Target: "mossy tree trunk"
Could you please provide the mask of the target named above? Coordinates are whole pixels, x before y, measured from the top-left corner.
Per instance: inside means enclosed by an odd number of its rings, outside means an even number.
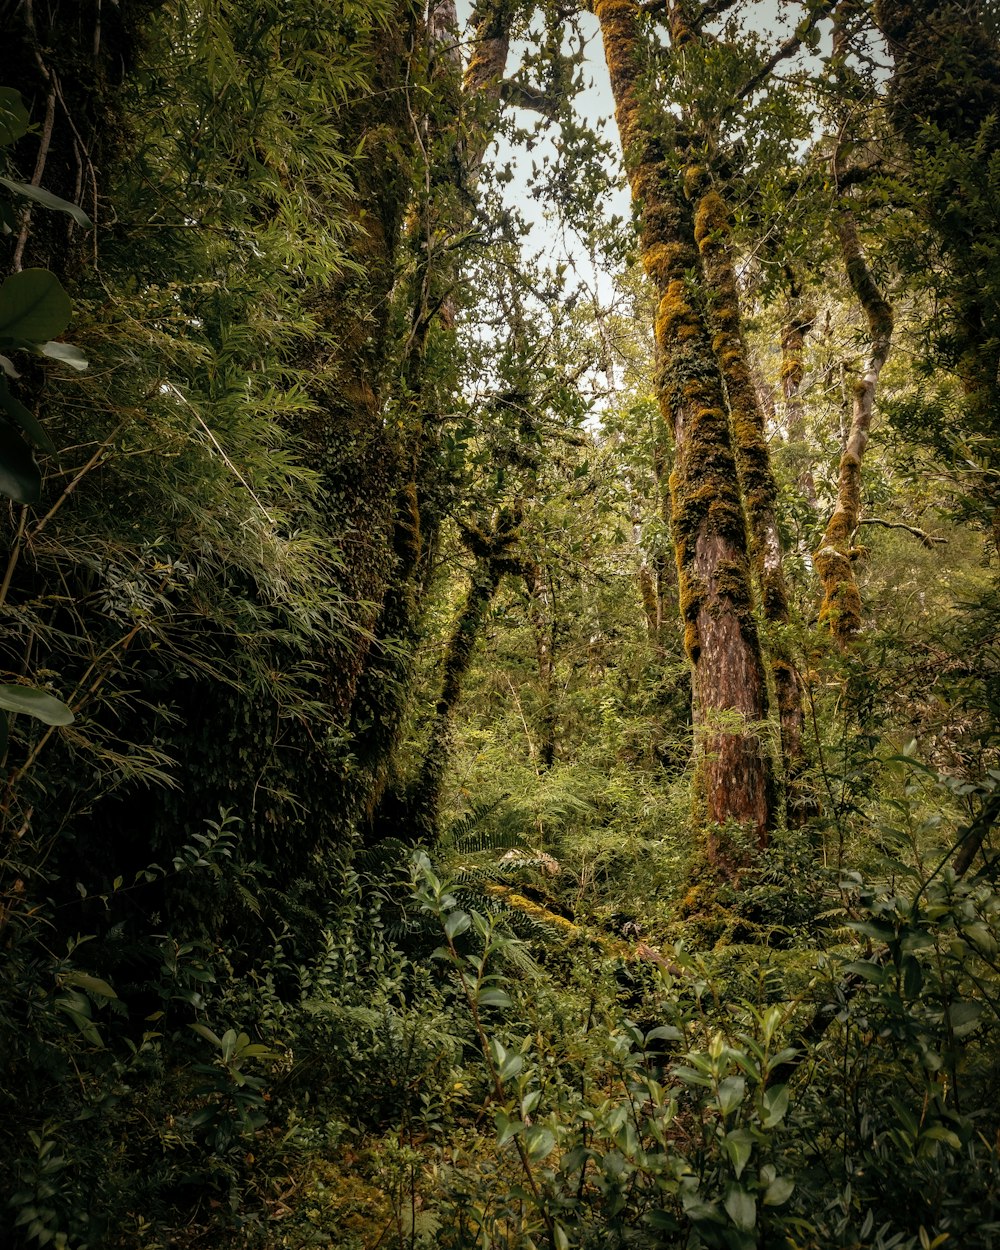
[[[396,810],[396,796],[388,795],[410,682],[411,660],[449,492],[441,455],[442,413],[454,409],[457,374],[455,293],[460,284],[464,251],[461,240],[471,221],[477,173],[495,130],[514,8],[509,0],[493,0],[478,7],[474,50],[463,73],[454,0],[440,0],[428,7],[421,54],[429,102],[426,112],[415,122],[415,188],[408,212],[404,243],[410,262],[402,351],[398,362],[399,469],[394,492],[385,502],[394,509],[387,584],[373,632],[377,641],[360,682],[351,718],[355,756],[363,765],[358,811],[365,840],[377,840],[388,816],[380,807]]]
[[[784,631],[791,621],[777,518],[778,487],[772,465],[764,412],[752,372],[743,329],[728,209],[719,191],[712,186],[699,197],[695,214],[695,232],[710,298],[710,316],[713,332],[712,344],[725,385],[737,465],[749,529],[751,558],[759,586],[764,620],[774,628],[769,643],[771,672],[779,721],[781,748],[786,784],[786,810],[794,822],[802,808],[799,780],[804,767],[803,731],[804,721],[800,683]]]
[[[975,0],[876,0],[875,16],[895,62],[888,94],[888,118],[911,158],[914,210],[932,233],[944,261],[933,269],[946,331],[935,335],[935,355],[954,369],[968,395],[961,430],[947,429],[930,436],[946,453],[967,465],[970,443],[980,467],[969,479],[966,511],[992,529],[995,547],[1000,551],[1000,443],[997,414],[1000,409],[1000,247],[997,243],[996,167],[1000,152],[1000,45],[986,7]]]
[[[644,90],[640,11],[635,0],[598,0],[595,10],[601,26],[627,175],[639,213],[641,258],[658,296],[655,334],[661,362],[655,385],[663,418],[674,436],[675,462],[671,479],[672,519],[686,648],[693,670],[693,695],[698,757],[696,803],[710,830],[709,857],[720,871],[734,868],[713,828],[732,820],[750,829],[762,846],[774,821],[773,768],[762,728],[768,709],[765,670],[755,617],[747,534],[723,380],[712,346],[711,332],[691,281],[706,283],[696,242],[692,200],[704,194],[703,172],[691,164],[672,117],[656,108]],[[691,35],[678,17],[670,30],[675,45]]]
[[[528,598],[528,613],[535,644],[539,692],[539,735],[538,758],[542,769],[550,769],[555,761],[556,737],[555,665],[556,661],[557,619],[552,600],[551,574],[539,564],[532,562],[525,567],[524,580]]]
[[[804,356],[806,340],[815,322],[815,309],[802,298],[796,276],[789,266],[785,268],[789,281],[789,295],[781,333],[781,388],[784,412],[783,419],[786,440],[804,450],[807,443],[805,412],[802,395],[802,386],[805,376]],[[797,484],[808,504],[815,510],[818,504],[815,482],[811,463],[803,461],[797,477]]]
[[[348,719],[367,662],[378,616],[392,573],[393,504],[403,470],[403,449],[383,418],[391,350],[389,317],[413,175],[415,141],[410,118],[409,84],[412,77],[412,46],[420,14],[413,0],[401,0],[391,24],[381,30],[369,53],[375,71],[370,91],[343,113],[342,130],[360,154],[353,167],[353,185],[340,209],[354,224],[354,240],[347,267],[325,288],[314,292],[311,311],[323,331],[302,364],[311,375],[310,390],[315,409],[301,429],[307,462],[322,475],[327,523],[341,550],[343,590],[358,607],[357,634],[327,659],[327,695],[338,718]]]
[[[845,647],[860,634],[862,604],[853,565],[856,554],[852,541],[860,519],[863,456],[868,444],[879,377],[890,350],[894,323],[892,311],[873,278],[862,249],[854,214],[845,206],[841,206],[836,215],[835,224],[850,285],[864,312],[869,329],[869,354],[863,373],[854,380],[851,394],[852,408],[851,424],[840,463],[836,503],[820,545],[814,557],[823,592],[821,619],[827,622],[838,645]]]
[[[459,701],[474,649],[503,578],[507,574],[524,574],[526,566],[516,550],[520,540],[520,513],[501,510],[491,533],[485,534],[469,529],[463,536],[475,560],[466,597],[452,630],[445,652],[442,683],[421,767],[408,796],[405,831],[413,840],[437,841],[443,783],[452,752],[454,713]]]

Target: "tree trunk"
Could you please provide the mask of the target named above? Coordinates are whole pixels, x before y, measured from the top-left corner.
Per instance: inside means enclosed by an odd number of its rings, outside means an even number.
[[[711,301],[713,347],[725,385],[741,487],[749,527],[752,562],[759,583],[764,620],[776,628],[769,640],[771,671],[779,720],[782,756],[786,782],[786,806],[793,823],[799,819],[803,804],[798,782],[804,767],[803,733],[804,721],[800,683],[783,630],[791,621],[776,512],[778,493],[767,438],[765,416],[751,370],[742,324],[739,293],[733,261],[728,209],[718,191],[710,188],[701,195],[695,213],[695,231]]]
[[[525,571],[525,583],[528,595],[528,613],[535,641],[539,686],[540,710],[539,720],[540,734],[539,757],[542,768],[548,770],[554,764],[556,747],[555,666],[556,629],[557,625],[546,573],[539,564],[531,563]]]
[[[862,464],[869,437],[879,376],[890,350],[893,327],[893,312],[879,290],[869,270],[859,240],[856,221],[851,211],[843,206],[838,212],[835,223],[850,284],[864,311],[869,330],[869,353],[864,373],[854,381],[852,392],[852,419],[845,448],[841,458],[836,505],[814,559],[823,589],[821,619],[827,621],[838,644],[845,648],[861,631],[861,600],[853,568],[855,553],[851,543],[860,518]]]
[[[519,516],[501,511],[491,535],[470,531],[466,533],[466,541],[476,558],[466,599],[454,626],[445,652],[443,680],[422,765],[407,801],[409,833],[415,840],[436,841],[439,833],[439,813],[444,777],[451,758],[453,739],[453,717],[460,698],[475,646],[504,574],[524,572],[524,564],[511,552],[519,540]]]
[[[701,308],[690,292],[690,273],[702,276],[689,197],[701,194],[701,172],[688,165],[686,182],[678,166],[685,161],[682,142],[666,153],[663,135],[650,132],[645,115],[654,105],[643,93],[639,9],[635,0],[598,0],[595,10],[601,26],[627,175],[640,215],[640,244],[643,262],[659,299],[654,331],[662,362],[656,380],[657,397],[666,425],[673,431],[676,459],[671,481],[672,521],[686,649],[693,669],[693,703],[697,756],[696,802],[701,817],[715,827],[731,820],[749,828],[763,846],[773,822],[774,789],[771,763],[762,726],[767,717],[767,690],[760,643],[755,621],[746,528],[723,384]],[[719,871],[733,870],[720,838],[710,829],[709,856]],[[675,21],[671,34],[676,44],[689,34]],[[657,119],[657,127],[670,128],[673,120],[664,110]]]
[[[804,363],[805,341],[815,322],[815,310],[799,297],[794,275],[790,274],[792,288],[790,293],[781,336],[781,385],[784,408],[784,426],[787,440],[804,448],[807,441],[805,418],[801,389],[805,374]],[[798,474],[797,483],[807,502],[815,510],[819,504],[811,464],[804,462]]]
[[[965,467],[968,442],[974,443],[980,470],[970,475],[964,508],[992,531],[996,549],[1000,552],[1000,439],[997,435],[997,413],[1000,409],[1000,284],[997,265],[995,168],[1000,152],[1000,46],[985,7],[975,0],[876,0],[875,15],[896,63],[887,98],[890,123],[908,148],[914,173],[914,209],[932,231],[944,259],[936,284],[949,324],[934,346],[936,359],[949,361],[968,395],[962,430],[943,430],[934,441]]]
[[[431,109],[419,122],[416,154],[421,166],[405,239],[413,263],[407,333],[398,367],[401,375],[399,465],[394,495],[388,493],[383,506],[395,505],[386,584],[373,631],[378,644],[370,655],[354,701],[352,723],[355,756],[364,765],[358,777],[358,811],[366,839],[375,839],[385,822],[378,812],[390,781],[405,709],[413,649],[439,534],[447,483],[443,481],[440,413],[455,407],[454,292],[460,281],[462,258],[460,236],[469,227],[476,175],[494,132],[514,10],[508,0],[483,5],[478,13],[474,50],[463,77],[454,1],[441,0],[428,9],[425,52]]]

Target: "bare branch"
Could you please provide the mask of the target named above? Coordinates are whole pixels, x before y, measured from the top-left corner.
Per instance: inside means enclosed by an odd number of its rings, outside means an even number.
[[[876,525],[892,529],[900,529],[909,533],[920,541],[922,545],[930,549],[939,544],[947,544],[947,539],[931,535],[918,527],[901,522],[895,522],[873,517],[861,519],[857,525]]]

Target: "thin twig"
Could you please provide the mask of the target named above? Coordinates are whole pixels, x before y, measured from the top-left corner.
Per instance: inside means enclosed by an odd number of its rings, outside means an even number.
[[[35,168],[30,185],[39,187],[44,171],[53,133],[56,98],[56,93],[54,88],[49,91],[47,98],[46,109]],[[30,234],[31,206],[30,201],[24,208],[21,227],[12,263],[13,272],[18,272],[22,269],[23,254]]]
[[[28,509],[28,505],[23,505],[20,512],[18,527],[11,550],[0,591],[0,607],[5,603],[12,577],[24,545],[24,538]]]

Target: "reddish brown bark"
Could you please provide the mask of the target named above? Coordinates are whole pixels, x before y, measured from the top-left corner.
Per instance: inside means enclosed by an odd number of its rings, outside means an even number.
[[[763,846],[773,819],[772,768],[761,727],[767,715],[767,691],[762,654],[754,616],[747,537],[724,387],[702,311],[690,295],[690,274],[701,272],[690,199],[700,193],[699,171],[689,167],[685,189],[681,145],[666,153],[663,132],[672,124],[665,110],[657,119],[657,135],[649,131],[648,112],[654,106],[642,90],[638,4],[633,0],[599,0],[594,9],[601,25],[627,174],[639,213],[642,260],[658,296],[655,334],[661,361],[656,380],[657,399],[675,444],[675,466],[671,477],[672,521],[686,647],[692,665],[697,751],[696,803],[710,826],[735,821],[752,830]],[[710,828],[709,855],[722,872],[728,868],[725,849]],[[670,32],[675,45],[684,42],[691,33],[676,19]]]

